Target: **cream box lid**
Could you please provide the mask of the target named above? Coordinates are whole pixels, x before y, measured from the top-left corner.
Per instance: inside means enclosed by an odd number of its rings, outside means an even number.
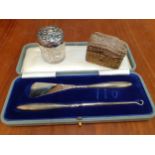
[[[134,61],[134,60],[129,48],[127,56],[125,56],[119,68],[120,69],[112,69],[98,65],[91,63],[87,62],[85,58],[86,58],[86,56],[87,42],[66,42],[66,45],[65,58],[62,62],[55,64],[50,64],[44,61],[41,55],[41,51],[37,43],[31,43],[24,46],[21,53],[18,64],[16,69],[18,74],[22,75],[23,78],[44,77],[51,77],[59,75],[68,74],[72,75],[75,74],[89,74],[110,75],[119,75],[130,74],[130,71],[135,70],[136,65]]]

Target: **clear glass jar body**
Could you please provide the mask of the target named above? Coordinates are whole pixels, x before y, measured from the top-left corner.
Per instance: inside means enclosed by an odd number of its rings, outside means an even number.
[[[63,61],[63,60],[65,57],[65,43],[60,44],[59,46],[55,47],[45,47],[41,45],[39,45],[41,50],[41,54],[44,60],[49,63],[58,63],[62,61]]]

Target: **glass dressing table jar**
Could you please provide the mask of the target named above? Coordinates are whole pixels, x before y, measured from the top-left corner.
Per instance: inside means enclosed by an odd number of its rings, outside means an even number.
[[[64,35],[63,30],[56,26],[48,26],[41,28],[37,34],[38,41],[40,49],[41,49],[41,54],[44,60],[49,63],[57,63],[62,62],[65,57],[65,50]]]

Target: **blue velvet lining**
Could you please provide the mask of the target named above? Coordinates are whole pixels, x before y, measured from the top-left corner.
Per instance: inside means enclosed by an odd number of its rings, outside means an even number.
[[[93,76],[95,75],[89,76],[84,75],[82,76],[69,76],[49,78],[38,78],[24,79],[20,78],[20,77],[16,79],[11,92],[5,111],[4,116],[6,120],[20,120],[43,119],[67,118],[73,118],[81,116],[81,117],[98,116],[121,116],[136,115],[151,114],[153,111],[153,109],[146,93],[144,89],[141,81],[137,74],[132,73],[129,75],[105,76]],[[78,85],[85,84],[93,84],[102,82],[117,81],[128,81],[133,83],[132,87],[124,88],[119,88],[112,89],[106,88],[102,89],[96,88],[74,89],[61,92],[36,98],[31,98],[28,96],[31,85],[36,81],[45,82],[49,82],[69,84],[74,84]],[[27,103],[44,102],[51,102],[71,104],[75,103],[86,102],[97,102],[108,101],[106,102],[115,101],[135,101],[143,99],[145,104],[142,106],[131,104],[133,105],[118,105],[108,106],[84,107],[64,109],[60,109],[37,111],[22,111],[15,108],[19,105]]]

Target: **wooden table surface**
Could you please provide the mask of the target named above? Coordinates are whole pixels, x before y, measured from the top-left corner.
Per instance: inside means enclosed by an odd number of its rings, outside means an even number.
[[[61,27],[64,31],[65,35],[65,41],[87,41],[91,33],[98,31],[117,36],[126,41],[127,41],[132,51],[135,60],[137,65],[136,71],[142,76],[146,84],[151,95],[153,100],[155,100],[155,20],[0,20],[0,111],[3,105],[11,83],[13,79],[17,76],[16,69],[16,65],[18,61],[21,49],[25,43],[36,42],[36,33],[41,26],[50,25],[57,25]],[[131,122],[109,123],[84,124],[81,128],[76,125],[52,125],[44,126],[22,127],[10,127],[0,123],[0,134],[155,134],[155,118],[148,121]]]

